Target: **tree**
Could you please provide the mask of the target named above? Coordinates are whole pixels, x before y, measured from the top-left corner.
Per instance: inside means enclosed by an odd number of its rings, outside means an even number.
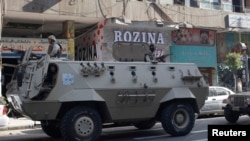
[[[238,70],[242,67],[243,63],[241,60],[241,55],[240,53],[232,52],[234,53],[229,53],[226,55],[226,59],[225,63],[229,68],[231,72],[232,70],[234,81],[234,91],[236,92],[237,75],[237,70]]]

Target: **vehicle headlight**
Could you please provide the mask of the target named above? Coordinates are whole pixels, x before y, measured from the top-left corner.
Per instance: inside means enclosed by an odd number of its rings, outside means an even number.
[[[227,102],[229,104],[233,104],[234,102],[234,97],[230,96],[229,95]]]
[[[245,104],[250,105],[250,97],[246,97],[245,102]]]

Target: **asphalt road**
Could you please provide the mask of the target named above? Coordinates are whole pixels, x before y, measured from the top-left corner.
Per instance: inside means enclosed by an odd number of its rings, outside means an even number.
[[[217,117],[201,118],[197,119],[194,127],[190,134],[189,134],[185,136],[177,137],[173,137],[168,134],[166,134],[162,128],[160,123],[157,123],[152,129],[148,130],[139,130],[132,126],[125,127],[111,128],[107,128],[103,129],[103,131],[99,141],[167,141],[182,141],[180,140],[187,141],[207,141],[207,134],[208,128],[207,130],[208,125],[229,125],[229,124],[222,115],[221,117]],[[49,137],[45,134],[43,132],[40,128],[35,128],[37,129],[16,130],[2,131],[0,133],[0,141],[62,141],[59,139],[53,139]],[[239,120],[237,124],[242,125],[250,125],[250,119],[248,116],[244,116],[239,118]]]

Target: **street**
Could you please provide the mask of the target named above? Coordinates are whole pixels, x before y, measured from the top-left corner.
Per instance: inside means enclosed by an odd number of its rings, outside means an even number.
[[[196,120],[196,123],[191,133],[185,136],[177,137],[172,137],[168,134],[166,134],[162,128],[160,123],[157,123],[152,129],[148,130],[139,130],[132,126],[124,127],[111,128],[107,128],[103,129],[103,131],[99,141],[132,141],[130,140],[137,141],[146,141],[144,140],[150,141],[154,140],[155,141],[166,141],[164,140],[173,141],[178,141],[182,140],[189,141],[207,141],[207,125],[225,125],[229,124],[222,115],[218,117],[208,117],[200,118]],[[34,129],[17,130],[1,131],[0,134],[0,141],[60,141],[60,139],[53,139],[47,136],[41,129],[42,128],[36,128]],[[248,116],[241,116],[237,124],[242,125],[248,125],[250,124],[250,120]]]

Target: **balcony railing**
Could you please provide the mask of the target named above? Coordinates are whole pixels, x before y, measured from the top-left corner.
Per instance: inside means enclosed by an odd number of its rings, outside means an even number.
[[[204,2],[206,1],[202,2],[199,2],[199,7],[205,9],[209,9],[220,10],[233,12],[233,5],[228,4],[224,4],[209,2]]]
[[[196,1],[198,2],[194,2],[190,4],[191,7],[195,7],[205,9],[217,10],[221,10],[231,12],[246,13],[250,13],[250,7],[244,7],[225,3],[220,3],[205,1]],[[185,2],[181,4],[177,4],[179,5],[183,5],[184,6],[186,5]]]
[[[213,2],[199,1],[198,4],[197,4],[199,8],[207,9],[220,10],[232,12],[245,13],[250,13],[250,7],[246,7],[235,5],[229,4],[215,3]]]

